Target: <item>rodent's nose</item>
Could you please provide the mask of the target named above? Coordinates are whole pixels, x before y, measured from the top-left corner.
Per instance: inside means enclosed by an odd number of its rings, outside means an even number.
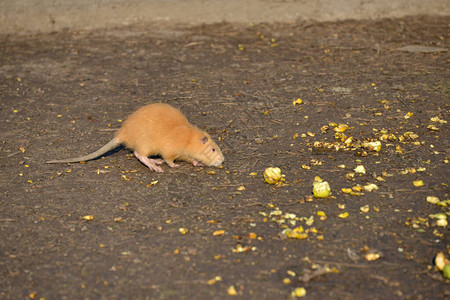
[[[214,165],[215,167],[216,165],[216,167],[221,165],[224,161],[224,160],[223,156],[222,158],[216,161]]]

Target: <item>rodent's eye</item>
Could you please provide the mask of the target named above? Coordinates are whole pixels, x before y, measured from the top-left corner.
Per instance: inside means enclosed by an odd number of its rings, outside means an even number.
[[[215,152],[216,151],[215,148],[212,148],[212,151]]]

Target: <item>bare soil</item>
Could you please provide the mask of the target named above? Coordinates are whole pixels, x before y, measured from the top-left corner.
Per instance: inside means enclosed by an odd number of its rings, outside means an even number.
[[[448,175],[449,145],[448,122],[450,106],[450,53],[443,51],[429,53],[396,51],[400,46],[415,45],[449,48],[449,17],[418,17],[372,21],[241,25],[225,23],[188,27],[153,24],[88,31],[68,31],[24,36],[0,35],[0,191],[0,299],[224,299],[235,292],[238,299],[288,299],[297,286],[306,288],[308,299],[444,299],[450,297],[449,283],[433,265],[433,258],[440,250],[449,255],[448,227],[439,226],[430,214],[449,213],[448,207],[428,203],[427,195],[449,200]],[[120,148],[103,158],[79,164],[47,165],[47,160],[88,154],[108,142],[125,117],[141,106],[153,102],[167,102],[181,109],[192,123],[208,131],[222,149],[226,158],[223,168],[199,168],[185,163],[173,170],[164,164],[165,173],[155,174],[137,161],[128,149]],[[326,199],[310,198],[315,175],[329,182],[332,194]],[[280,167],[287,181],[277,187],[264,182],[263,172],[268,166]],[[303,227],[308,236],[304,239],[288,239],[282,230]],[[381,141],[380,152],[362,147],[363,141]],[[336,136],[335,124],[348,124],[345,136]],[[357,190],[371,182],[380,189],[370,192]],[[364,165],[367,174],[354,173],[355,166]],[[341,189],[354,187],[352,196]],[[300,97],[304,104],[292,105]],[[412,185],[422,179],[423,186]],[[313,269],[317,276],[307,277]],[[180,227],[189,231],[182,235]]]

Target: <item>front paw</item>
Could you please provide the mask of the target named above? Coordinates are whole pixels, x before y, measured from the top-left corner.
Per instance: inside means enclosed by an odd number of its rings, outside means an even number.
[[[200,162],[195,160],[193,160],[193,165],[197,167],[201,167],[205,165]]]

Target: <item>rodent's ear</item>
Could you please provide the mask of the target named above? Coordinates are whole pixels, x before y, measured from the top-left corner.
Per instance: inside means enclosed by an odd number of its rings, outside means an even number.
[[[202,144],[206,144],[207,140],[208,142],[208,138],[209,137],[205,136],[200,140]]]

